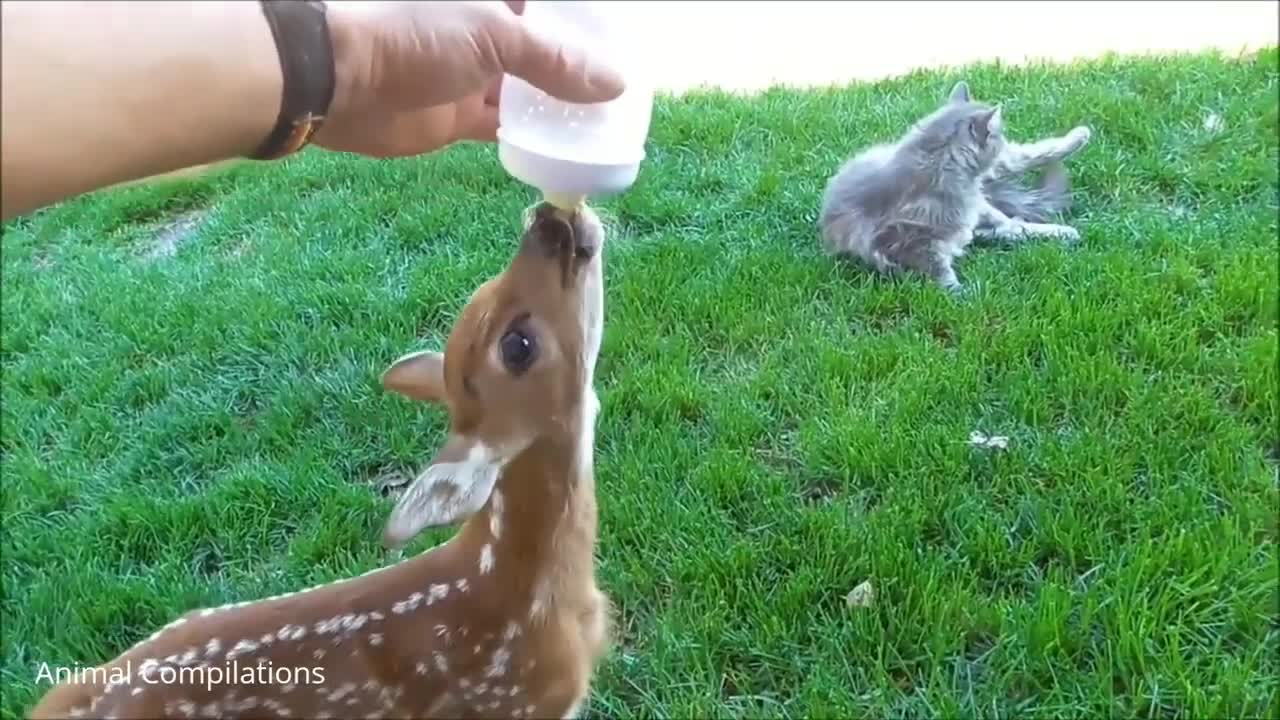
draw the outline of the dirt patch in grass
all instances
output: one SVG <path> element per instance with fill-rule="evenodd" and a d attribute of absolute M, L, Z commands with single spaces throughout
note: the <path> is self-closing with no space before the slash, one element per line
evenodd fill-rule
<path fill-rule="evenodd" d="M 371 490 L 382 497 L 398 500 L 401 495 L 415 476 L 407 469 L 392 465 L 385 465 L 378 468 L 368 476 L 367 482 Z"/>
<path fill-rule="evenodd" d="M 831 502 L 838 498 L 843 489 L 838 479 L 826 476 L 811 478 L 800 491 L 801 496 L 808 505 L 819 505 Z"/>
<path fill-rule="evenodd" d="M 153 261 L 174 256 L 179 247 L 190 239 L 200 227 L 208 214 L 208 209 L 201 208 L 187 211 L 173 217 L 157 225 L 147 242 L 147 249 L 144 254 L 144 260 Z"/>

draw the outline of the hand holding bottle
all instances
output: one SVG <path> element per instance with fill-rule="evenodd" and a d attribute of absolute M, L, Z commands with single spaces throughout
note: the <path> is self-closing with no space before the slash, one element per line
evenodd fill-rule
<path fill-rule="evenodd" d="M 571 102 L 590 103 L 612 100 L 624 91 L 622 75 L 566 38 L 552 37 L 522 20 L 523 2 L 330 2 L 328 11 L 338 72 L 337 89 L 330 117 L 315 138 L 315 143 L 332 149 L 386 157 L 424 153 L 460 140 L 494 141 L 498 122 L 497 98 L 503 73 L 518 77 L 552 95 Z"/>

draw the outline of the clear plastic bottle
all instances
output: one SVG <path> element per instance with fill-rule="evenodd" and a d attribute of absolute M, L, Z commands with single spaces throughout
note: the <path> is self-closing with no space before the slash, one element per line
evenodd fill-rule
<path fill-rule="evenodd" d="M 582 104 L 564 102 L 541 91 L 517 77 L 505 75 L 500 96 L 498 141 L 500 162 L 510 175 L 542 192 L 547 201 L 567 207 L 590 197 L 618 193 L 635 183 L 642 160 L 652 112 L 653 89 L 639 69 L 639 56 L 622 26 L 625 18 L 611 8 L 612 2 L 551 0 L 528 0 L 523 14 L 526 22 L 539 25 L 563 41 L 594 50 L 623 72 L 628 86 L 619 98 L 604 103 Z"/>

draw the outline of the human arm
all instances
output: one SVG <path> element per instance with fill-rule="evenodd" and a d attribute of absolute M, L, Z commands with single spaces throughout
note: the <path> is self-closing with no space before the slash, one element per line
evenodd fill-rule
<path fill-rule="evenodd" d="M 3 220 L 83 192 L 121 182 L 251 154 L 274 127 L 280 109 L 282 76 L 275 43 L 259 2 L 2 2 L 2 51 L 0 183 Z M 507 4 L 492 2 L 330 2 L 328 16 L 337 83 L 328 116 L 313 142 L 321 147 L 382 157 L 423 153 L 463 139 L 492 140 L 497 125 L 496 86 L 504 72 L 517 75 L 570 102 L 594 102 L 616 98 L 624 89 L 621 78 L 598 60 L 526 26 Z"/>
<path fill-rule="evenodd" d="M 2 11 L 3 52 L 0 112 L 3 148 L 0 152 L 4 219 L 76 194 L 128 180 L 248 154 L 264 139 L 275 123 L 281 96 L 281 69 L 272 34 L 256 2 L 88 2 L 3 2 Z"/>

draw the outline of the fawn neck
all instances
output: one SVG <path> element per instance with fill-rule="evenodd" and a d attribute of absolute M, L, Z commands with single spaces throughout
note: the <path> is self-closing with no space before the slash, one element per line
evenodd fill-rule
<path fill-rule="evenodd" d="M 589 391 L 585 409 L 576 422 L 540 438 L 507 464 L 484 508 L 464 524 L 458 535 L 458 545 L 463 556 L 478 558 L 477 582 L 498 577 L 504 593 L 563 593 L 574 578 L 591 578 L 597 532 L 597 511 L 592 456 L 596 399 Z"/>

